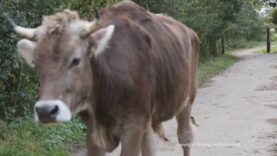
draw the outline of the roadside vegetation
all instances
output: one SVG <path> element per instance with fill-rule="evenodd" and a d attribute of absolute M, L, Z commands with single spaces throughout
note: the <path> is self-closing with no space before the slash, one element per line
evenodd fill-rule
<path fill-rule="evenodd" d="M 275 31 L 271 36 L 271 52 L 269 53 L 277 53 L 277 34 Z M 260 54 L 266 54 L 267 52 L 267 48 L 265 44 L 262 45 L 257 47 L 261 47 L 262 48 L 256 51 L 256 52 Z"/>
<path fill-rule="evenodd" d="M 64 156 L 68 155 L 75 150 L 80 148 L 84 146 L 85 142 L 85 127 L 79 119 L 75 119 L 71 122 L 54 127 L 45 127 L 38 124 L 34 122 L 33 118 L 29 117 L 25 117 L 7 124 L 1 120 L 0 124 L 0 156 Z"/>
<path fill-rule="evenodd" d="M 256 51 L 256 53 L 261 54 L 267 54 L 267 49 L 266 48 L 262 48 L 262 49 Z M 271 53 L 270 51 L 271 55 L 273 53 L 277 53 L 277 43 L 275 46 L 274 44 L 271 48 Z"/>
<path fill-rule="evenodd" d="M 8 16 L 12 18 L 20 25 L 28 27 L 35 27 L 39 25 L 43 15 L 49 15 L 66 8 L 70 8 L 79 12 L 82 18 L 92 17 L 95 10 L 105 6 L 109 6 L 122 0 L 101 0 L 97 1 L 61 0 L 33 1 L 31 0 L 8 0 L 4 1 L 0 1 L 0 39 L 0 122 L 0 156 L 42 156 L 47 155 L 60 156 L 64 156 L 84 145 L 85 134 L 86 128 L 78 118 L 71 122 L 50 128 L 41 126 L 33 121 L 32 116 L 33 105 L 36 99 L 38 91 L 38 80 L 36 74 L 20 57 L 15 50 L 18 39 L 9 27 L 5 17 Z M 225 41 L 224 47 L 227 51 L 240 48 L 250 48 L 265 45 L 266 40 L 265 25 L 264 26 L 265 19 L 258 14 L 256 10 L 260 9 L 263 4 L 260 0 L 188 0 L 161 0 L 158 2 L 155 0 L 134 0 L 135 2 L 156 13 L 165 13 L 175 18 L 184 23 L 193 29 L 198 33 L 201 40 L 201 56 L 199 68 L 199 84 L 202 84 L 214 75 L 225 70 L 238 60 L 230 55 L 221 55 L 223 38 Z"/>
<path fill-rule="evenodd" d="M 220 73 L 225 70 L 231 66 L 239 59 L 231 55 L 220 55 L 222 56 L 215 57 L 208 60 L 200 63 L 199 66 L 198 80 L 199 86 L 200 86 L 208 80 L 215 75 L 219 74 Z"/>

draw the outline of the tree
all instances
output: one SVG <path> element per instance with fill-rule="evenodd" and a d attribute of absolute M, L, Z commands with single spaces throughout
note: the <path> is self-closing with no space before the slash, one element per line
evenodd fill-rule
<path fill-rule="evenodd" d="M 276 7 L 277 5 L 277 0 L 261 0 L 266 4 L 267 4 L 272 7 Z"/>
<path fill-rule="evenodd" d="M 13 120 L 11 119 L 29 114 L 33 107 L 34 102 L 38 93 L 37 90 L 37 79 L 35 74 L 32 69 L 30 69 L 17 53 L 15 47 L 16 49 L 16 42 L 19 40 L 12 30 L 8 27 L 8 23 L 5 16 L 6 15 L 12 18 L 20 25 L 30 27 L 35 27 L 40 25 L 41 18 L 43 15 L 52 14 L 55 10 L 56 6 L 60 6 L 61 5 L 58 1 L 54 0 L 44 1 L 22 0 L 8 0 L 6 1 L 0 1 L 0 12 L 1 10 L 0 19 L 0 46 L 0 104 L 0 119 Z"/>
<path fill-rule="evenodd" d="M 271 19 L 273 24 L 277 25 L 277 9 L 275 9 L 272 11 L 271 18 L 273 19 Z"/>
<path fill-rule="evenodd" d="M 70 8 L 70 9 L 78 11 L 79 15 L 83 18 L 87 18 L 93 16 L 96 10 L 107 6 L 110 6 L 116 3 L 122 1 L 120 0 L 98 0 L 100 1 L 92 0 L 85 1 L 75 0 L 63 0 L 63 4 L 61 8 Z"/>

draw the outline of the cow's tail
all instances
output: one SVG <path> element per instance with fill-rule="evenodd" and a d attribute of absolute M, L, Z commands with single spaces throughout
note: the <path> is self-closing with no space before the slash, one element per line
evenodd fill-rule
<path fill-rule="evenodd" d="M 153 130 L 159 137 L 160 138 L 165 141 L 168 142 L 169 140 L 166 136 L 164 130 L 164 129 L 161 123 L 160 124 L 154 125 L 152 125 Z"/>
<path fill-rule="evenodd" d="M 192 115 L 191 117 L 191 121 L 194 126 L 199 127 L 199 126 L 196 121 L 194 117 Z"/>

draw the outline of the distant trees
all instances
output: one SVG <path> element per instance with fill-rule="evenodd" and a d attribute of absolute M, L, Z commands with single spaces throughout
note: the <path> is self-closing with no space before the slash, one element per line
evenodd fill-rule
<path fill-rule="evenodd" d="M 188 0 L 158 0 L 160 1 L 152 0 L 135 0 L 136 2 L 153 11 L 159 13 L 165 13 L 181 21 L 187 25 L 192 28 L 200 35 L 202 42 L 202 50 L 201 52 L 202 58 L 206 58 L 210 56 L 215 56 L 219 54 L 220 49 L 218 43 L 222 36 L 226 36 L 227 47 L 232 48 L 239 47 L 243 47 L 246 41 L 251 39 L 258 40 L 262 38 L 264 32 L 263 23 L 256 10 L 256 8 L 262 4 L 257 0 Z"/>
<path fill-rule="evenodd" d="M 272 12 L 271 17 L 272 19 L 271 20 L 273 24 L 277 25 L 277 9 L 274 9 Z"/>
<path fill-rule="evenodd" d="M 271 22 L 276 25 L 277 25 L 277 8 L 276 10 L 277 4 L 277 0 L 261 0 L 263 1 L 265 5 L 267 5 L 273 8 L 274 9 L 270 9 L 268 17 L 266 22 L 269 22 L 267 23 L 270 27 L 270 25 L 273 26 L 270 24 Z"/>
<path fill-rule="evenodd" d="M 271 6 L 272 7 L 276 7 L 277 5 L 277 0 L 262 0 L 263 2 Z"/>

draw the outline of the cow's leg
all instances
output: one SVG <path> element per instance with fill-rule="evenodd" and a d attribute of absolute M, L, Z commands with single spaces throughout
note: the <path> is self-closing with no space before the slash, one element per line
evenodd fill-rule
<path fill-rule="evenodd" d="M 155 149 L 156 151 L 155 146 L 154 135 L 152 127 L 149 127 L 146 133 L 144 134 L 143 138 L 142 149 L 141 147 L 142 151 L 142 156 L 154 156 L 155 154 Z"/>
<path fill-rule="evenodd" d="M 137 122 L 133 122 L 123 126 L 123 129 L 121 134 L 120 139 L 122 145 L 121 154 L 120 156 L 139 156 L 140 151 L 142 143 L 144 133 L 145 129 L 145 123 Z"/>
<path fill-rule="evenodd" d="M 191 114 L 191 105 L 189 102 L 187 105 L 176 117 L 178 125 L 177 133 L 179 142 L 182 145 L 184 156 L 189 156 L 190 154 L 190 146 L 189 146 L 193 141 L 194 134 L 193 133 L 193 128 L 190 120 Z"/>
<path fill-rule="evenodd" d="M 92 145 L 87 147 L 88 151 L 87 155 L 90 156 L 105 156 L 106 153 L 105 150 L 102 149 L 95 145 Z"/>
<path fill-rule="evenodd" d="M 89 136 L 91 134 L 87 134 L 87 140 L 86 144 L 87 148 L 87 156 L 104 156 L 106 155 L 106 151 L 103 149 L 99 147 L 93 143 L 94 139 L 93 141 Z"/>

